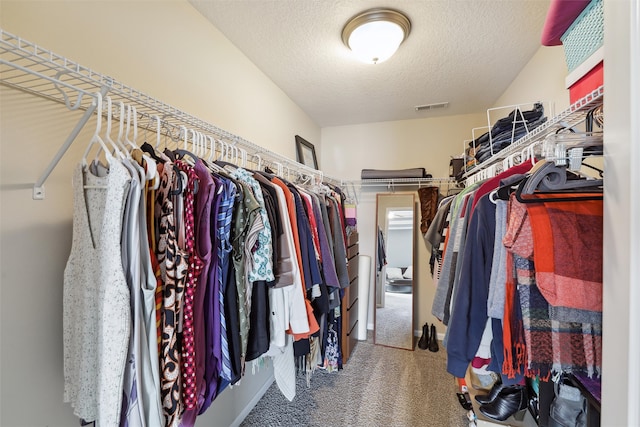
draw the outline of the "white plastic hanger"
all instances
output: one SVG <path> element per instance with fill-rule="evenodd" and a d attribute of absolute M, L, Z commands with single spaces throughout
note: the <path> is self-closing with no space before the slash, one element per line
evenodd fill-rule
<path fill-rule="evenodd" d="M 142 149 L 142 156 L 145 162 L 144 166 L 145 170 L 145 177 L 146 181 L 153 183 L 151 189 L 155 190 L 159 188 L 160 180 L 159 174 L 157 168 L 157 163 L 155 159 Z M 156 146 L 159 145 L 160 137 L 160 120 L 158 115 L 151 117 L 157 119 L 157 125 Z"/>
<path fill-rule="evenodd" d="M 206 137 L 203 132 L 198 132 L 198 152 L 196 153 L 198 157 L 202 159 L 203 158 L 205 157 L 207 148 L 207 144 Z"/>
<path fill-rule="evenodd" d="M 232 163 L 238 166 L 239 166 L 239 159 L 238 161 L 239 156 L 239 152 L 238 148 L 235 144 L 231 146 L 232 150 Z"/>
<path fill-rule="evenodd" d="M 226 154 L 228 145 L 225 141 L 221 140 L 217 141 L 219 142 L 221 148 L 220 152 L 220 156 L 216 159 L 219 160 L 223 160 L 224 162 Z"/>
<path fill-rule="evenodd" d="M 241 167 L 246 168 L 247 166 L 247 156 L 248 154 L 246 149 L 239 148 L 239 149 L 241 153 Z"/>
<path fill-rule="evenodd" d="M 125 147 L 126 147 L 128 152 L 129 151 L 139 147 L 129 138 L 129 133 L 132 123 L 132 114 L 134 123 L 133 126 L 134 130 L 133 131 L 133 141 L 137 136 L 137 113 L 135 107 L 127 105 L 127 115 L 126 132 L 124 138 Z"/>
<path fill-rule="evenodd" d="M 113 158 L 107 146 L 101 138 L 100 133 L 102 121 L 102 94 L 98 92 L 93 102 L 97 102 L 96 108 L 97 114 L 96 130 L 95 131 L 87 146 L 82 159 L 82 166 L 86 168 L 88 165 L 87 158 L 90 151 L 94 144 L 98 144 L 104 153 L 107 164 L 110 167 Z M 85 185 L 84 188 L 107 188 L 104 186 L 99 186 Z"/>
<path fill-rule="evenodd" d="M 211 136 L 206 136 L 208 140 L 209 138 L 210 143 L 209 150 L 209 155 L 207 159 L 210 163 L 211 162 L 213 161 L 213 157 L 215 153 L 216 148 L 216 143 L 215 139 Z"/>
<path fill-rule="evenodd" d="M 124 133 L 125 111 L 125 104 L 121 101 L 119 102 L 120 112 L 119 130 L 118 133 L 117 142 L 122 148 L 122 150 L 126 151 L 125 146 L 126 148 L 126 145 L 124 139 Z"/>
<path fill-rule="evenodd" d="M 120 158 L 125 158 L 125 154 L 122 152 L 122 148 L 111 138 L 112 124 L 112 117 L 113 109 L 111 97 L 107 96 L 106 98 L 107 104 L 107 123 L 104 140 L 109 143 L 113 150 L 113 156 Z"/>
<path fill-rule="evenodd" d="M 156 143 L 154 148 L 159 151 L 160 140 L 161 142 L 161 123 L 160 119 L 158 115 L 154 115 L 153 117 L 156 121 Z"/>
<path fill-rule="evenodd" d="M 197 131 L 195 131 L 195 138 L 192 142 L 193 148 L 193 153 L 199 158 L 201 158 L 202 148 L 203 143 L 202 142 L 202 138 L 203 136 L 201 132 Z"/>

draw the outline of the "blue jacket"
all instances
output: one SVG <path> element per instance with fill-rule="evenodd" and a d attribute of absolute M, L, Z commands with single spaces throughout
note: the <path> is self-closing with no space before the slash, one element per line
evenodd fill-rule
<path fill-rule="evenodd" d="M 458 287 L 455 291 L 453 307 L 448 327 L 447 356 L 447 371 L 458 378 L 464 378 L 468 365 L 474 357 L 480 343 L 487 319 L 487 302 L 495 236 L 495 205 L 489 199 L 487 194 L 480 198 L 475 208 L 468 227 L 467 237 L 461 261 L 462 265 Z"/>

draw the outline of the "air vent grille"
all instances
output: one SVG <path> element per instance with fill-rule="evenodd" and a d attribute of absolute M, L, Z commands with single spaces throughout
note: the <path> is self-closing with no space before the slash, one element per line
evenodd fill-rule
<path fill-rule="evenodd" d="M 416 106 L 415 109 L 417 111 L 425 111 L 437 109 L 446 108 L 449 104 L 449 102 L 441 102 L 439 103 L 435 103 L 423 105 Z"/>

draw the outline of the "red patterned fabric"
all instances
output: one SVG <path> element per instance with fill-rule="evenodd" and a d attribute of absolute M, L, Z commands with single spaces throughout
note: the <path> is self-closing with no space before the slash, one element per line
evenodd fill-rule
<path fill-rule="evenodd" d="M 582 371 L 591 376 L 601 373 L 602 359 L 602 329 L 600 324 L 556 321 L 550 319 L 550 305 L 541 292 L 536 282 L 538 266 L 531 260 L 539 255 L 530 256 L 534 248 L 534 241 L 529 223 L 529 208 L 539 204 L 522 206 L 513 196 L 510 204 L 509 227 L 519 228 L 511 237 L 516 242 L 505 240 L 508 252 L 512 252 L 522 315 L 522 322 L 526 347 L 524 374 L 530 377 L 539 376 L 544 379 L 549 377 L 552 372 L 569 371 Z M 536 247 L 549 252 L 553 242 L 547 241 L 545 246 L 540 242 L 536 242 Z M 566 264 L 572 264 L 574 260 L 566 260 Z M 514 364 L 514 369 L 518 369 L 520 365 Z M 584 202 L 569 202 L 577 205 Z M 601 242 L 598 250 L 603 251 Z"/>
<path fill-rule="evenodd" d="M 602 272 L 603 200 L 584 200 L 577 202 L 551 202 L 526 204 L 533 232 L 534 248 L 534 260 L 536 268 L 536 281 L 542 293 L 551 305 L 594 311 L 602 311 Z M 544 194 L 545 198 L 554 196 Z"/>

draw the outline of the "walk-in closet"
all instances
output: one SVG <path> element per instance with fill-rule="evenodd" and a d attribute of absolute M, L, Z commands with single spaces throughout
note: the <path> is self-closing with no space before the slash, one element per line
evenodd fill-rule
<path fill-rule="evenodd" d="M 1 375 L 0 426 L 37 426 L 428 426 L 436 427 L 631 426 L 640 423 L 640 328 L 638 195 L 640 154 L 640 4 L 636 1 L 577 0 L 377 2 L 257 0 L 40 1 L 0 0 L 0 287 Z M 371 24 L 386 32 L 376 41 L 387 50 L 358 52 L 360 31 Z"/>

